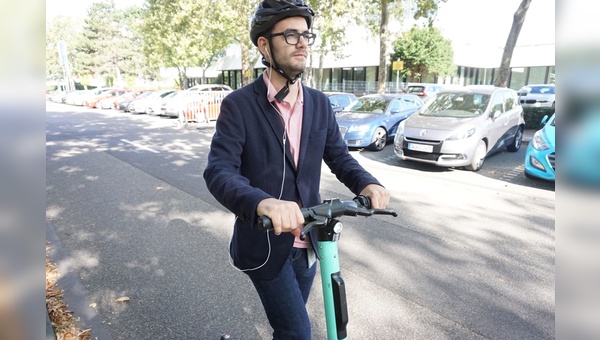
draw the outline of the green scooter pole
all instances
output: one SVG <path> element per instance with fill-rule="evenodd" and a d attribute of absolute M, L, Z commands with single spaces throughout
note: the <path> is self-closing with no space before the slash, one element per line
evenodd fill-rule
<path fill-rule="evenodd" d="M 346 326 L 348 322 L 348 316 L 345 289 L 345 285 L 341 275 L 338 255 L 337 240 L 339 237 L 339 232 L 326 235 L 330 239 L 332 235 L 335 240 L 319 240 L 318 242 L 320 261 L 319 263 L 321 276 L 328 340 L 332 340 L 347 339 L 347 335 Z M 339 228 L 341 232 L 341 222 L 333 220 L 336 225 L 335 229 Z M 326 233 L 318 233 L 320 237 Z"/>
<path fill-rule="evenodd" d="M 325 200 L 322 204 L 309 208 L 302 208 L 301 210 L 306 221 L 305 227 L 302 231 L 302 239 L 311 229 L 317 229 L 318 233 L 317 241 L 320 271 L 322 283 L 328 340 L 342 340 L 347 339 L 347 330 L 348 318 L 345 285 L 341 276 L 337 245 L 343 225 L 336 217 L 347 216 L 369 216 L 376 214 L 398 216 L 393 210 L 379 209 L 370 209 L 370 200 L 364 196 L 357 196 L 351 201 L 341 201 L 337 199 Z M 264 230 L 272 229 L 271 220 L 265 216 L 260 216 L 257 222 L 257 228 Z"/>

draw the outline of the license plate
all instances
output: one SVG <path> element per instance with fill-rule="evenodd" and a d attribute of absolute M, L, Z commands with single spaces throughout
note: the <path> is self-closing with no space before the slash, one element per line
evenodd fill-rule
<path fill-rule="evenodd" d="M 412 143 L 408 143 L 408 149 L 411 150 L 423 152 L 432 153 L 433 151 L 433 146 L 431 145 L 416 144 Z"/>

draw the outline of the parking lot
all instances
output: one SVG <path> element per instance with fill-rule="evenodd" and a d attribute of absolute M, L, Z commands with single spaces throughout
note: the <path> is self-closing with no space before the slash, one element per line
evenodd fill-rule
<path fill-rule="evenodd" d="M 46 211 L 50 232 L 57 236 L 51 246 L 60 247 L 65 255 L 63 263 L 76 274 L 84 290 L 72 293 L 70 304 L 85 326 L 104 339 L 218 339 L 225 331 L 241 339 L 269 339 L 268 322 L 247 277 L 230 267 L 227 252 L 233 217 L 207 191 L 202 175 L 214 127 L 210 124 L 178 125 L 178 120 L 148 115 L 133 115 L 112 110 L 98 110 L 48 103 L 46 117 L 47 133 L 46 156 Z M 348 332 L 353 338 L 470 339 L 554 339 L 554 222 L 555 196 L 553 183 L 525 179 L 522 170 L 524 148 L 515 153 L 502 152 L 488 158 L 480 171 L 474 172 L 398 161 L 389 143 L 381 152 L 351 150 L 352 154 L 390 190 L 392 197 L 390 207 L 398 212 L 399 217 L 346 218 L 340 244 L 340 262 L 347 287 L 349 318 Z M 325 336 L 320 285 L 315 284 L 308 306 L 312 319 L 314 340 Z M 347 198 L 352 194 L 323 168 L 321 193 L 324 198 Z M 123 295 L 131 298 L 127 304 L 114 301 Z"/>

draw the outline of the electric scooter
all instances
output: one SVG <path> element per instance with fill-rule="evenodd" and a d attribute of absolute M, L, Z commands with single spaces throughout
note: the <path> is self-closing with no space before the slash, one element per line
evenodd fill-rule
<path fill-rule="evenodd" d="M 305 220 L 305 226 L 300 234 L 303 240 L 311 230 L 318 229 L 318 240 L 317 238 L 320 271 L 322 284 L 328 340 L 348 339 L 346 327 L 348 322 L 348 315 L 344 280 L 341 275 L 339 261 L 337 242 L 343 229 L 343 225 L 337 218 L 343 216 L 369 216 L 377 214 L 397 216 L 396 211 L 385 209 L 370 209 L 370 200 L 365 196 L 358 196 L 351 200 L 344 201 L 337 199 L 324 200 L 322 204 L 313 207 L 301 209 Z M 271 220 L 265 216 L 260 216 L 258 222 L 258 227 L 264 230 L 272 229 Z"/>

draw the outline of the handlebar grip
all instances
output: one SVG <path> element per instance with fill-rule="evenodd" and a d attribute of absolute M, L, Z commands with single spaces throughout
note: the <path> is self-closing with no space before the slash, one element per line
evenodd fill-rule
<path fill-rule="evenodd" d="M 354 201 L 363 206 L 367 209 L 370 209 L 371 207 L 371 202 L 369 198 L 367 196 L 363 195 L 359 195 L 354 198 Z"/>
<path fill-rule="evenodd" d="M 257 221 L 257 226 L 260 230 L 264 230 L 264 231 L 268 230 L 273 229 L 273 226 L 270 218 L 266 216 L 260 216 Z"/>

